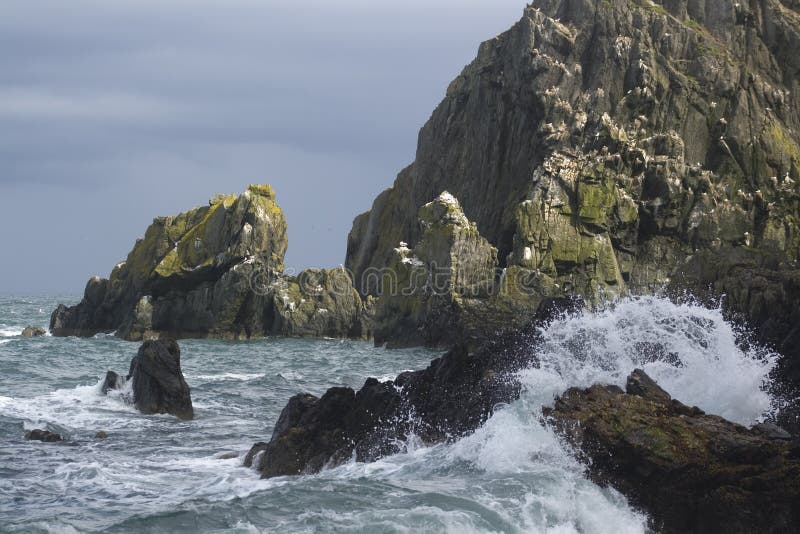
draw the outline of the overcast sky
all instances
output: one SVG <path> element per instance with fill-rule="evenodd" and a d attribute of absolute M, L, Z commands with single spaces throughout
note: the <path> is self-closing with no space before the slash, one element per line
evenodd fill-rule
<path fill-rule="evenodd" d="M 418 130 L 444 95 L 447 85 L 475 55 L 479 43 L 507 29 L 521 16 L 526 0 L 283 1 L 259 0 L 0 0 L 0 245 L 0 294 L 78 294 L 92 274 L 107 276 L 157 215 L 170 215 L 204 203 L 217 192 L 242 192 L 248 183 L 272 183 L 289 222 L 288 267 L 332 267 L 344 262 L 347 233 L 355 216 L 369 208 L 375 195 L 390 185 L 398 171 L 413 160 Z"/>

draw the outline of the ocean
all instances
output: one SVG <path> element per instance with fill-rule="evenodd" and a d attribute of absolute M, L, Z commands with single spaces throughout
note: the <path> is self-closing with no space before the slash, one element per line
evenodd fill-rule
<path fill-rule="evenodd" d="M 360 342 L 333 340 L 270 339 L 255 341 L 181 340 L 183 372 L 191 388 L 196 419 L 140 415 L 117 394 L 101 396 L 100 385 L 107 369 L 124 374 L 139 345 L 104 335 L 89 339 L 43 337 L 26 339 L 19 336 L 26 325 L 46 326 L 57 302 L 74 303 L 77 297 L 0 298 L 0 532 L 290 532 L 420 532 L 645 533 L 647 517 L 616 491 L 592 484 L 575 454 L 539 417 L 540 408 L 567 388 L 602 382 L 623 385 L 629 372 L 641 366 L 677 399 L 743 424 L 753 424 L 775 408 L 767 377 L 777 356 L 754 346 L 744 351 L 736 345 L 737 328 L 723 320 L 721 311 L 691 304 L 679 305 L 654 297 L 621 300 L 601 311 L 555 321 L 544 330 L 539 367 L 519 371 L 524 390 L 520 400 L 497 408 L 494 415 L 474 433 L 455 442 L 428 446 L 410 437 L 403 452 L 369 464 L 350 462 L 314 475 L 263 480 L 252 470 L 241 466 L 244 455 L 254 442 L 268 440 L 280 411 L 291 396 L 302 391 L 320 395 L 330 386 L 360 387 L 369 375 L 388 380 L 404 370 L 423 368 L 440 353 L 424 349 L 388 350 Z M 24 440 L 24 431 L 43 427 L 64 435 L 66 441 L 53 444 Z"/>

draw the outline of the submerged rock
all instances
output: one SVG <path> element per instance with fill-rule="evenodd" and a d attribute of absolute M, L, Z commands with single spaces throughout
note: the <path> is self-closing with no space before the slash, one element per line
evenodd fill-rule
<path fill-rule="evenodd" d="M 133 401 L 137 409 L 145 414 L 171 414 L 181 419 L 192 419 L 194 415 L 189 386 L 184 379 L 180 365 L 180 349 L 176 341 L 156 341 L 145 341 L 131 362 L 129 376 L 132 381 Z"/>
<path fill-rule="evenodd" d="M 637 369 L 630 377 L 625 391 L 615 386 L 597 385 L 587 389 L 574 388 L 567 391 L 556 400 L 554 408 L 545 410 L 546 417 L 588 458 L 591 477 L 600 484 L 610 484 L 627 496 L 633 504 L 644 508 L 651 515 L 653 528 L 663 532 L 790 532 L 800 523 L 800 448 L 785 438 L 786 431 L 761 425 L 749 429 L 674 400 L 642 371 Z"/>
<path fill-rule="evenodd" d="M 107 280 L 95 277 L 88 282 L 81 303 L 71 307 L 60 305 L 51 316 L 51 330 L 55 336 L 92 336 L 101 332 L 116 332 L 119 337 L 136 341 L 155 338 L 257 338 L 272 334 L 344 337 L 366 337 L 371 334 L 362 327 L 367 309 L 345 274 L 339 270 L 319 271 L 325 279 L 335 281 L 336 291 L 347 280 L 348 291 L 336 292 L 327 285 L 320 291 L 299 289 L 298 309 L 287 312 L 282 290 L 297 286 L 297 279 L 283 275 L 283 262 L 288 243 L 285 217 L 270 186 L 252 185 L 242 195 L 216 196 L 206 205 L 172 217 L 157 217 L 124 261 L 116 266 Z"/>
<path fill-rule="evenodd" d="M 551 300 L 540 306 L 539 321 L 513 336 L 499 338 L 474 352 L 461 345 L 437 359 L 425 370 L 400 374 L 394 381 L 381 382 L 373 378 L 368 379 L 359 391 L 343 387 L 330 388 L 321 398 L 308 394 L 297 395 L 290 400 L 279 417 L 270 441 L 255 444 L 246 456 L 245 464 L 255 466 L 265 478 L 318 471 L 327 465 L 335 465 L 355 457 L 358 461 L 370 461 L 401 450 L 406 439 L 412 434 L 426 443 L 434 443 L 459 437 L 481 425 L 499 404 L 510 402 L 518 397 L 520 389 L 513 372 L 535 360 L 531 345 L 537 337 L 536 327 L 557 313 L 571 311 L 583 305 L 570 300 Z"/>
<path fill-rule="evenodd" d="M 63 439 L 61 435 L 46 430 L 38 429 L 33 430 L 25 432 L 25 440 L 33 440 L 51 443 L 63 441 Z"/>
<path fill-rule="evenodd" d="M 40 327 L 35 327 L 29 326 L 24 329 L 21 335 L 25 338 L 41 337 L 46 335 L 46 330 Z"/>

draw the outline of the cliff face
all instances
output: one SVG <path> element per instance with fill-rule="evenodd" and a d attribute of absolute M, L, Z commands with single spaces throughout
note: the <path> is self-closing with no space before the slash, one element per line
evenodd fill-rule
<path fill-rule="evenodd" d="M 478 56 L 450 85 L 447 94 L 420 133 L 416 161 L 400 173 L 392 188 L 379 195 L 370 211 L 356 218 L 349 237 L 346 262 L 362 295 L 379 293 L 369 269 L 389 267 L 401 240 L 414 250 L 426 231 L 417 218 L 419 208 L 446 190 L 458 199 L 466 216 L 498 251 L 498 266 L 524 272 L 530 283 L 595 302 L 609 296 L 655 290 L 670 281 L 677 267 L 698 250 L 716 251 L 734 248 L 768 249 L 790 265 L 800 255 L 800 8 L 796 1 L 668 0 L 661 4 L 643 0 L 543 0 L 526 9 L 523 17 L 511 30 L 481 45 Z"/>
<path fill-rule="evenodd" d="M 91 336 L 101 332 L 116 332 L 121 337 L 131 340 L 163 336 L 245 338 L 275 334 L 346 337 L 369 337 L 369 331 L 364 316 L 365 308 L 346 273 L 342 269 L 305 271 L 295 278 L 283 275 L 283 258 L 288 245 L 286 221 L 270 186 L 251 186 L 242 195 L 216 196 L 205 206 L 171 217 L 157 217 L 124 261 L 116 266 L 108 279 L 92 278 L 87 284 L 83 300 L 74 307 L 59 306 L 51 318 L 51 332 L 57 336 Z"/>

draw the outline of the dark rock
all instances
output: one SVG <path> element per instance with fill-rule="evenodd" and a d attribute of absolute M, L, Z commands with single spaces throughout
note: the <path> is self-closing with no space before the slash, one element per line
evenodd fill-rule
<path fill-rule="evenodd" d="M 21 335 L 26 338 L 39 337 L 46 335 L 46 330 L 40 327 L 35 327 L 29 326 L 24 329 Z"/>
<path fill-rule="evenodd" d="M 34 440 L 51 443 L 63 441 L 63 437 L 56 433 L 45 430 L 37 429 L 25 432 L 25 440 Z"/>
<path fill-rule="evenodd" d="M 180 348 L 175 340 L 165 341 L 145 341 L 131 362 L 129 375 L 132 382 L 133 398 L 136 409 L 146 414 L 171 414 L 181 419 L 192 419 L 194 414 L 190 394 L 190 389 L 183 376 L 180 365 Z"/>
<path fill-rule="evenodd" d="M 253 445 L 246 455 L 242 465 L 249 468 L 254 466 L 257 458 L 258 454 L 264 452 L 267 448 L 268 443 L 264 442 L 258 442 Z"/>
<path fill-rule="evenodd" d="M 572 311 L 582 305 L 571 299 L 552 299 L 541 305 L 541 319 L 515 335 L 496 338 L 474 352 L 461 345 L 432 361 L 428 369 L 400 374 L 394 381 L 380 382 L 373 378 L 368 379 L 359 391 L 344 387 L 331 388 L 320 398 L 306 394 L 294 396 L 281 413 L 270 441 L 255 444 L 245 458 L 245 465 L 254 465 L 266 477 L 290 475 L 317 471 L 328 465 L 335 465 L 354 457 L 359 461 L 370 461 L 402 450 L 404 442 L 412 433 L 424 442 L 433 443 L 458 438 L 480 426 L 491 414 L 498 404 L 511 402 L 519 397 L 520 387 L 514 375 L 515 371 L 534 362 L 536 358 L 533 346 L 537 342 L 538 326 L 560 313 Z"/>
<path fill-rule="evenodd" d="M 125 379 L 114 372 L 109 370 L 106 375 L 102 385 L 101 390 L 104 395 L 108 393 L 110 390 L 114 390 L 119 389 L 125 384 Z"/>
<path fill-rule="evenodd" d="M 632 395 L 637 395 L 653 402 L 670 403 L 672 400 L 670 395 L 665 391 L 641 369 L 637 369 L 627 378 L 626 389 L 627 394 Z"/>
<path fill-rule="evenodd" d="M 115 332 L 118 337 L 133 341 L 160 338 L 206 338 L 247 339 L 275 335 L 369 338 L 372 334 L 368 327 L 370 310 L 355 290 L 348 274 L 342 269 L 308 270 L 295 277 L 284 275 L 284 256 L 288 245 L 285 217 L 270 186 L 251 185 L 242 195 L 216 196 L 206 205 L 171 217 L 157 217 L 123 262 L 113 269 L 108 280 L 94 277 L 87 283 L 81 303 L 71 307 L 60 305 L 51 316 L 52 335 L 89 337 L 99 333 Z"/>
<path fill-rule="evenodd" d="M 545 410 L 545 416 L 588 458 L 590 475 L 598 483 L 613 486 L 649 513 L 654 530 L 668 533 L 699 532 L 719 533 L 742 532 L 791 532 L 800 524 L 800 461 L 788 441 L 772 439 L 763 427 L 750 430 L 716 416 L 692 410 L 678 401 L 665 402 L 663 390 L 653 388 L 653 382 L 640 371 L 628 383 L 648 385 L 631 389 L 645 394 L 625 394 L 619 388 L 597 385 L 587 389 L 571 388 L 556 400 L 554 408 Z"/>
<path fill-rule="evenodd" d="M 95 433 L 95 438 L 99 440 L 104 440 L 108 438 L 108 434 L 104 431 L 99 431 Z"/>

